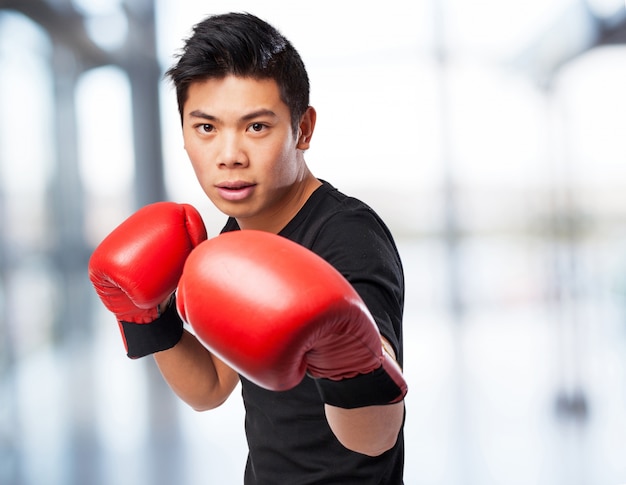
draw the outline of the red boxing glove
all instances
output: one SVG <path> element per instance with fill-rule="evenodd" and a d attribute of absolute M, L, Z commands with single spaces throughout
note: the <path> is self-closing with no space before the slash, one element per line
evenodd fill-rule
<path fill-rule="evenodd" d="M 102 241 L 91 256 L 89 264 L 89 277 L 99 296 L 107 308 L 114 313 L 118 321 L 128 356 L 132 358 L 140 357 L 172 347 L 180 340 L 182 333 L 182 323 L 173 306 L 161 315 L 157 307 L 175 291 L 186 259 L 193 248 L 206 239 L 206 230 L 200 214 L 191 205 L 169 202 L 159 202 L 144 207 L 129 217 Z"/>
<path fill-rule="evenodd" d="M 277 391 L 290 389 L 300 383 L 306 373 L 314 377 L 324 402 L 338 407 L 349 408 L 396 403 L 403 399 L 407 391 L 407 386 L 397 363 L 383 351 L 380 333 L 364 303 L 349 282 L 331 265 L 309 250 L 285 238 L 264 232 L 244 230 L 226 233 L 200 244 L 188 258 L 177 291 L 178 310 L 182 318 L 189 323 L 202 343 L 242 375 L 264 388 Z"/>

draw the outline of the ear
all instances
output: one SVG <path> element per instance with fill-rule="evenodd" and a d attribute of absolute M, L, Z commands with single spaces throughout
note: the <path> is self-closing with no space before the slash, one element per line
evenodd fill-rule
<path fill-rule="evenodd" d="M 309 149 L 312 136 L 314 131 L 316 120 L 316 112 L 313 107 L 309 106 L 306 111 L 303 115 L 300 122 L 298 136 L 297 144 L 296 148 L 301 150 L 305 150 Z"/>

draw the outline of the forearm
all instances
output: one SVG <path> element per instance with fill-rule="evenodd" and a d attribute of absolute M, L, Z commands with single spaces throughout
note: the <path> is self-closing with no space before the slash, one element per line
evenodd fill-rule
<path fill-rule="evenodd" d="M 184 331 L 180 342 L 170 349 L 154 354 L 154 358 L 158 367 L 166 382 L 179 397 L 197 411 L 209 410 L 219 406 L 226 400 L 238 383 L 238 374 L 208 351 L 202 345 L 192 334 Z"/>
<path fill-rule="evenodd" d="M 371 456 L 377 456 L 392 448 L 396 443 L 404 418 L 404 401 L 398 403 L 380 406 L 373 406 L 351 409 L 345 409 L 329 405 L 325 405 L 326 418 L 332 431 L 343 446 L 353 451 Z"/>
<path fill-rule="evenodd" d="M 397 403 L 379 406 L 371 406 L 348 409 L 333 406 L 325 404 L 325 412 L 330 428 L 341 443 L 350 450 L 371 456 L 377 456 L 392 448 L 397 441 L 404 419 L 404 400 Z M 391 345 L 386 339 L 381 337 L 383 348 L 395 361 L 396 356 Z"/>

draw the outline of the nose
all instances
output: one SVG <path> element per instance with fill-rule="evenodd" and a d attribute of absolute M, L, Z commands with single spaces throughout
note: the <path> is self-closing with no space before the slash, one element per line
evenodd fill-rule
<path fill-rule="evenodd" d="M 236 133 L 222 133 L 220 148 L 217 160 L 218 167 L 231 168 L 247 166 L 248 164 L 248 158 L 241 139 Z"/>

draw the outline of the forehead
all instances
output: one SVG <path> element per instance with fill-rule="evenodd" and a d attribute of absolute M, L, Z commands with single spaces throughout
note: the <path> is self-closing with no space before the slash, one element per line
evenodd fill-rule
<path fill-rule="evenodd" d="M 201 81 L 197 81 L 190 84 L 184 108 L 185 113 L 200 109 L 206 112 L 239 112 L 253 109 L 266 108 L 274 110 L 288 109 L 281 98 L 278 85 L 274 79 L 258 79 L 247 77 L 230 76 L 222 78 L 213 78 Z"/>

